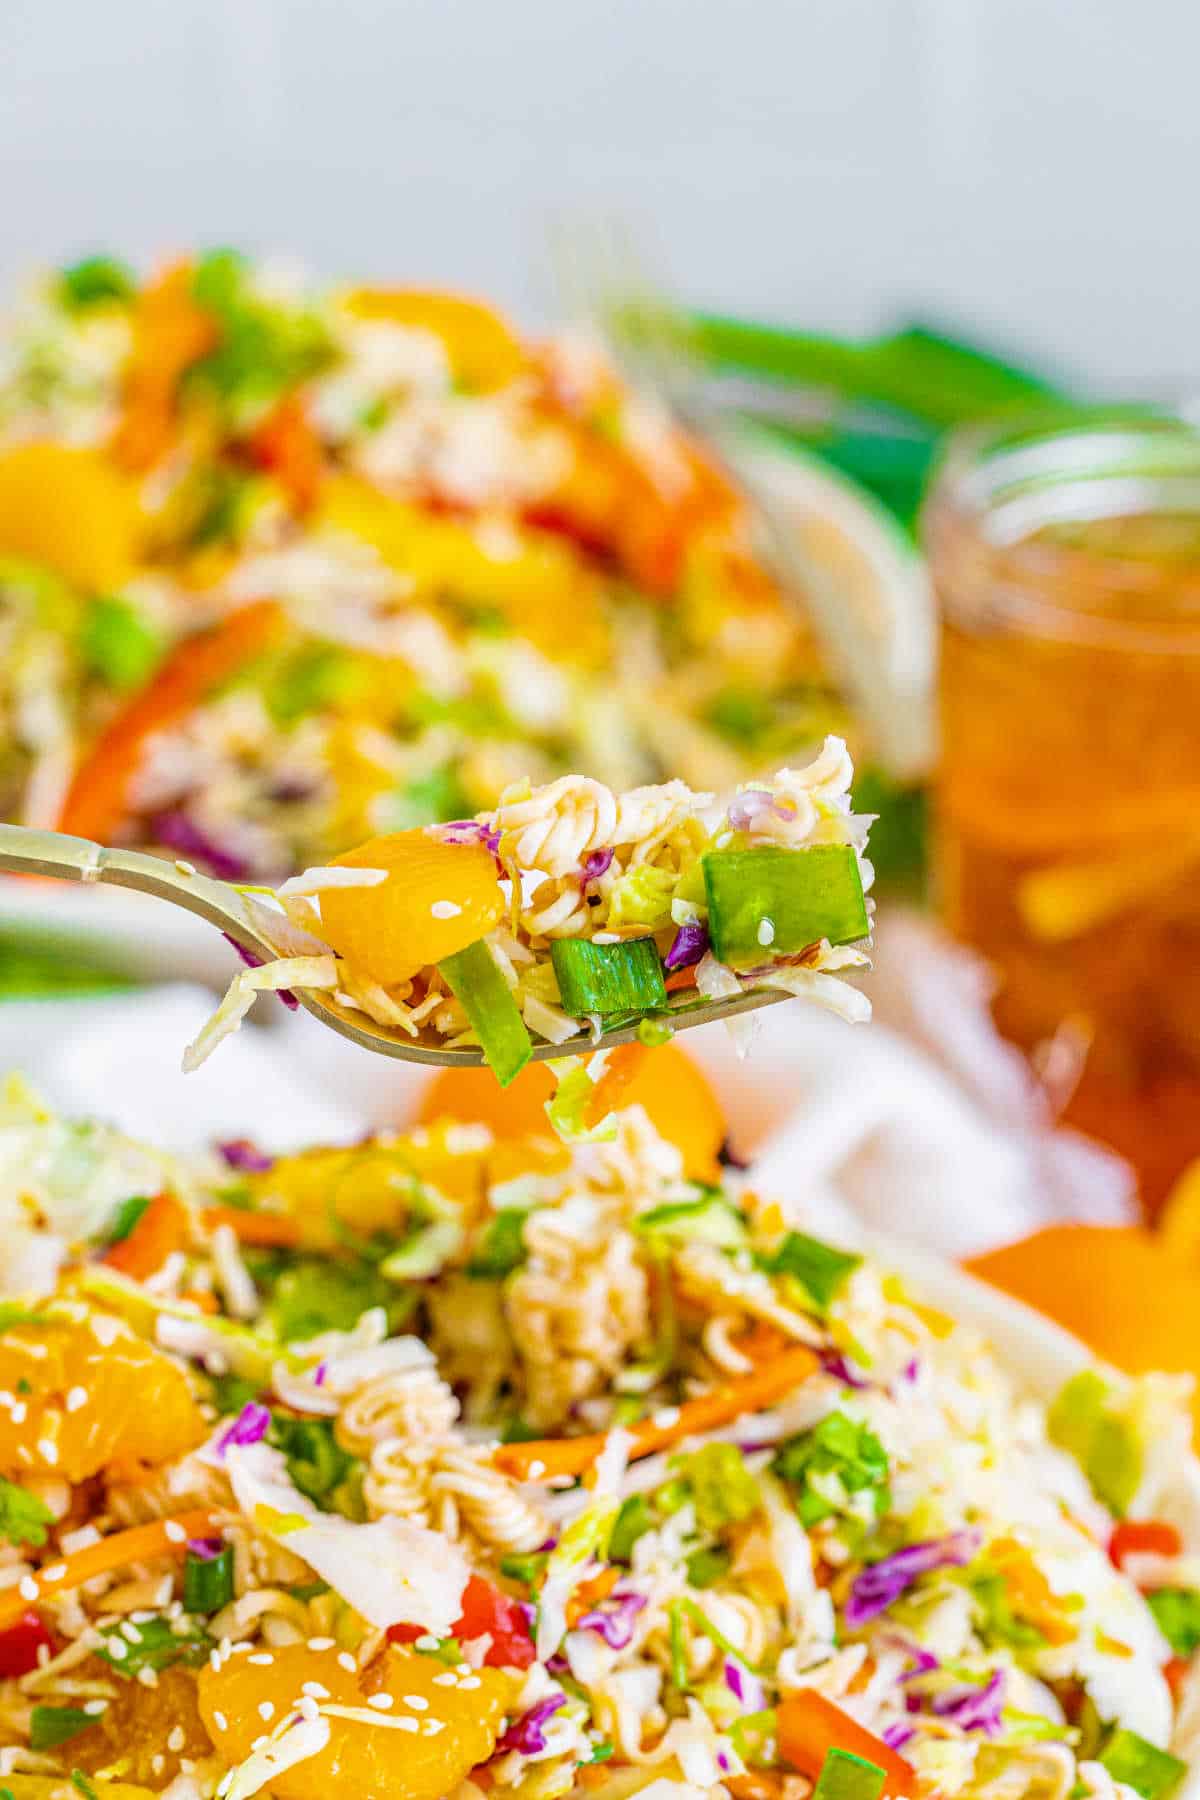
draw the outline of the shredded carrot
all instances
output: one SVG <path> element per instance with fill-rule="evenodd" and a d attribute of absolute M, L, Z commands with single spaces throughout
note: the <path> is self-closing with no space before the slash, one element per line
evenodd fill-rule
<path fill-rule="evenodd" d="M 577 1586 L 568 1602 L 566 1610 L 568 1623 L 573 1625 L 586 1613 L 612 1592 L 621 1576 L 621 1570 L 616 1567 L 609 1567 Z"/>
<path fill-rule="evenodd" d="M 584 1109 L 583 1121 L 586 1128 L 593 1128 L 618 1106 L 622 1095 L 640 1073 L 651 1048 L 637 1040 L 620 1046 L 610 1053 L 603 1073 L 597 1081 Z"/>
<path fill-rule="evenodd" d="M 1192 1664 L 1190 1659 L 1173 1656 L 1163 1666 L 1163 1675 L 1174 1701 L 1178 1704 L 1181 1698 L 1184 1687 L 1190 1676 Z"/>
<path fill-rule="evenodd" d="M 756 1365 L 767 1362 L 784 1352 L 788 1340 L 777 1328 L 759 1319 L 750 1329 L 731 1340 L 734 1348 Z"/>
<path fill-rule="evenodd" d="M 112 441 L 113 456 L 123 467 L 139 473 L 150 469 L 168 449 L 173 435 L 176 396 L 180 380 L 188 368 L 215 347 L 220 337 L 216 318 L 197 303 L 191 293 L 192 268 L 183 261 L 168 269 L 138 295 L 133 314 L 133 345 L 126 376 L 122 416 Z"/>
<path fill-rule="evenodd" d="M 631 1460 L 647 1456 L 691 1436 L 702 1434 L 773 1403 L 806 1380 L 819 1368 L 819 1360 L 811 1350 L 801 1345 L 745 1376 L 712 1389 L 666 1414 L 661 1412 L 628 1428 L 632 1437 Z M 564 1475 L 582 1476 L 600 1456 L 607 1440 L 603 1433 L 573 1438 L 524 1442 L 499 1446 L 493 1455 L 496 1466 L 517 1479 L 541 1481 Z"/>
<path fill-rule="evenodd" d="M 44 1600 L 75 1589 L 91 1579 L 130 1564 L 165 1556 L 183 1556 L 188 1540 L 208 1534 L 216 1516 L 209 1509 L 197 1509 L 169 1518 L 111 1534 L 49 1566 L 62 1572 L 52 1581 L 44 1571 L 35 1577 L 39 1592 L 34 1598 L 25 1583 L 0 1590 L 0 1632 L 14 1624 L 36 1599 Z"/>
<path fill-rule="evenodd" d="M 324 470 L 324 459 L 321 443 L 298 397 L 287 395 L 258 426 L 251 439 L 251 451 L 260 465 L 273 471 L 298 512 L 308 513 L 317 500 Z"/>
<path fill-rule="evenodd" d="M 733 1800 L 781 1800 L 785 1792 L 783 1776 L 773 1770 L 756 1769 L 734 1777 L 726 1777 L 723 1784 L 728 1790 Z"/>
<path fill-rule="evenodd" d="M 185 639 L 172 652 L 148 686 L 135 696 L 108 726 L 76 772 L 61 812 L 60 828 L 69 833 L 109 841 L 124 820 L 130 785 L 141 761 L 147 739 L 187 715 L 217 686 L 266 648 L 280 628 L 284 617 L 276 602 L 262 600 L 235 611 L 210 630 Z"/>
<path fill-rule="evenodd" d="M 220 1310 L 220 1305 L 215 1295 L 207 1290 L 189 1289 L 181 1292 L 179 1296 L 181 1302 L 191 1304 L 201 1312 L 207 1314 L 217 1314 Z"/>
<path fill-rule="evenodd" d="M 301 1233 L 298 1221 L 287 1214 L 250 1211 L 235 1207 L 218 1205 L 204 1209 L 202 1221 L 206 1229 L 213 1230 L 220 1226 L 228 1226 L 241 1243 L 257 1248 L 288 1248 L 300 1243 Z"/>
<path fill-rule="evenodd" d="M 688 990 L 696 987 L 696 969 L 694 965 L 673 972 L 666 977 L 664 985 L 668 993 Z"/>
<path fill-rule="evenodd" d="M 106 1250 L 103 1261 L 111 1267 L 137 1280 L 144 1280 L 161 1268 L 171 1254 L 185 1246 L 188 1235 L 188 1218 L 185 1209 L 173 1195 L 163 1192 L 152 1199 L 126 1237 Z"/>
<path fill-rule="evenodd" d="M 914 1768 L 879 1738 L 814 1689 L 802 1689 L 782 1699 L 777 1714 L 777 1738 L 781 1756 L 796 1769 L 815 1781 L 830 1749 L 839 1748 L 878 1766 L 885 1774 L 884 1797 L 913 1797 L 917 1786 Z"/>
<path fill-rule="evenodd" d="M 1035 1562 L 1027 1547 L 1012 1537 L 1001 1537 L 992 1541 L 988 1548 L 988 1557 L 1004 1580 L 1010 1607 L 1017 1616 L 1035 1626 L 1051 1645 L 1059 1645 L 1074 1639 L 1075 1629 L 1064 1610 L 1064 1601 L 1055 1594 L 1045 1575 Z"/>

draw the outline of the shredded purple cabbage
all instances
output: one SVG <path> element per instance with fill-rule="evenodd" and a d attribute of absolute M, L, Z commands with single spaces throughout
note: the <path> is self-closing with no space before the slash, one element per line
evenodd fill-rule
<path fill-rule="evenodd" d="M 208 1561 L 215 1559 L 224 1549 L 224 1540 L 216 1537 L 188 1539 L 186 1547 L 189 1553 L 199 1560 Z"/>
<path fill-rule="evenodd" d="M 264 959 L 242 945 L 228 933 L 223 932 L 222 935 L 235 951 L 246 967 L 255 968 L 264 966 Z M 300 1003 L 293 992 L 287 989 L 277 989 L 277 996 L 290 1010 L 297 1010 Z"/>
<path fill-rule="evenodd" d="M 959 1687 L 933 1696 L 931 1706 L 934 1713 L 953 1722 L 964 1731 L 979 1731 L 990 1737 L 998 1735 L 1002 1728 L 1002 1709 L 1005 1685 L 1005 1671 L 996 1669 L 984 1688 L 972 1686 Z"/>
<path fill-rule="evenodd" d="M 218 1455 L 224 1457 L 230 1448 L 250 1446 L 262 1440 L 271 1424 L 271 1412 L 259 1402 L 247 1402 L 238 1415 L 216 1441 L 215 1448 Z"/>
<path fill-rule="evenodd" d="M 445 841 L 456 844 L 478 843 L 484 845 L 494 856 L 498 854 L 501 836 L 500 831 L 477 820 L 470 819 L 446 822 L 435 828 Z"/>
<path fill-rule="evenodd" d="M 664 967 L 669 973 L 694 965 L 700 961 L 709 948 L 709 935 L 705 925 L 696 922 L 683 925 L 678 930 L 664 960 Z"/>
<path fill-rule="evenodd" d="M 913 1356 L 905 1366 L 903 1372 L 903 1379 L 909 1383 L 915 1383 L 919 1376 L 920 1370 L 920 1364 L 917 1358 Z"/>
<path fill-rule="evenodd" d="M 822 1370 L 850 1388 L 860 1390 L 868 1388 L 870 1384 L 863 1374 L 839 1351 L 826 1350 L 821 1353 L 820 1359 Z"/>
<path fill-rule="evenodd" d="M 760 1679 L 733 1658 L 725 1660 L 723 1673 L 725 1685 L 738 1701 L 752 1713 L 766 1709 L 766 1697 Z"/>
<path fill-rule="evenodd" d="M 943 1567 L 963 1566 L 972 1560 L 981 1545 L 981 1534 L 975 1530 L 963 1530 L 944 1537 L 913 1544 L 863 1569 L 853 1583 L 845 1609 L 845 1622 L 850 1629 L 857 1629 L 888 1609 L 920 1576 Z"/>
<path fill-rule="evenodd" d="M 251 1140 L 243 1138 L 228 1141 L 218 1144 L 217 1149 L 227 1166 L 240 1172 L 253 1173 L 266 1172 L 272 1168 L 275 1159 L 257 1149 Z"/>
<path fill-rule="evenodd" d="M 895 1722 L 885 1727 L 881 1735 L 884 1741 L 890 1749 L 897 1752 L 910 1742 L 916 1734 L 915 1728 L 902 1722 Z"/>
<path fill-rule="evenodd" d="M 593 851 L 584 856 L 579 866 L 578 876 L 580 887 L 585 888 L 592 882 L 600 879 L 608 870 L 613 862 L 615 853 L 612 847 Z"/>
<path fill-rule="evenodd" d="M 220 879 L 236 881 L 248 879 L 252 871 L 243 857 L 228 847 L 220 844 L 185 811 L 173 809 L 157 814 L 150 822 L 150 832 L 157 842 L 187 858 L 201 862 L 211 874 Z"/>
<path fill-rule="evenodd" d="M 525 1713 L 511 1724 L 496 1744 L 495 1754 L 514 1751 L 530 1755 L 546 1749 L 545 1735 L 542 1728 L 548 1719 L 568 1702 L 565 1694 L 558 1694 L 539 1701 Z"/>
<path fill-rule="evenodd" d="M 607 1603 L 581 1616 L 576 1622 L 576 1629 L 589 1629 L 598 1633 L 609 1647 L 615 1650 L 625 1649 L 633 1639 L 635 1617 L 647 1604 L 646 1597 L 633 1591 L 612 1595 Z"/>
<path fill-rule="evenodd" d="M 323 1359 L 317 1365 L 314 1371 L 313 1376 L 314 1385 L 319 1387 L 324 1385 L 327 1378 L 327 1364 Z"/>

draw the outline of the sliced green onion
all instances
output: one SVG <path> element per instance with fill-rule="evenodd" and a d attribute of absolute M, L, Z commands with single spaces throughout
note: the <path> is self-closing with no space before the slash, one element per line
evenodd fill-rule
<path fill-rule="evenodd" d="M 686 1559 L 685 1570 L 689 1585 L 701 1589 L 709 1587 L 728 1573 L 732 1562 L 732 1552 L 723 1546 L 712 1546 L 695 1551 Z"/>
<path fill-rule="evenodd" d="M 108 300 L 128 300 L 135 292 L 135 280 L 130 270 L 116 259 L 102 255 L 92 255 L 64 268 L 59 275 L 59 292 L 66 306 L 83 308 Z"/>
<path fill-rule="evenodd" d="M 481 939 L 448 957 L 437 965 L 451 990 L 462 1005 L 479 1041 L 484 1056 L 501 1086 L 507 1086 L 531 1058 L 532 1044 L 515 1000 L 486 941 Z"/>
<path fill-rule="evenodd" d="M 664 1203 L 637 1216 L 632 1223 L 639 1234 L 656 1236 L 672 1242 L 703 1242 L 730 1249 L 741 1247 L 745 1241 L 745 1225 L 741 1214 L 721 1194 L 710 1192 L 695 1200 Z"/>
<path fill-rule="evenodd" d="M 211 1647 L 211 1639 L 200 1633 L 178 1634 L 167 1619 L 160 1615 L 135 1623 L 129 1620 L 127 1631 L 114 1627 L 102 1632 L 103 1647 L 97 1646 L 96 1654 L 123 1678 L 138 1678 L 143 1670 L 161 1671 L 181 1662 L 194 1667 L 205 1660 Z"/>
<path fill-rule="evenodd" d="M 98 1717 L 79 1708 L 34 1705 L 30 1719 L 30 1748 L 35 1751 L 49 1750 L 69 1741 L 96 1724 Z"/>
<path fill-rule="evenodd" d="M 794 850 L 775 847 L 708 853 L 702 860 L 708 907 L 708 926 L 714 954 L 723 964 L 748 966 L 782 955 L 796 954 L 825 938 L 832 946 L 855 942 L 869 935 L 869 923 L 856 854 L 850 845 L 816 845 Z"/>
<path fill-rule="evenodd" d="M 99 1800 L 99 1796 L 95 1787 L 84 1771 L 77 1768 L 71 1771 L 70 1781 L 80 1794 L 84 1796 L 84 1800 Z M 11 1798 L 11 1790 L 0 1789 L 0 1794 L 9 1793 Z"/>
<path fill-rule="evenodd" d="M 150 1196 L 132 1196 L 120 1202 L 107 1229 L 103 1234 L 103 1241 L 110 1246 L 124 1241 L 131 1233 L 151 1203 Z"/>
<path fill-rule="evenodd" d="M 762 1259 L 762 1266 L 771 1274 L 792 1276 L 799 1281 L 818 1307 L 825 1309 L 840 1291 L 848 1277 L 861 1263 L 861 1256 L 841 1251 L 823 1241 L 795 1231 L 789 1231 L 774 1252 Z"/>
<path fill-rule="evenodd" d="M 672 1026 L 664 1019 L 645 1016 L 640 1019 L 637 1031 L 638 1040 L 648 1047 L 660 1047 L 670 1041 L 673 1035 Z"/>
<path fill-rule="evenodd" d="M 466 1266 L 466 1275 L 477 1278 L 501 1279 L 512 1272 L 524 1262 L 526 1255 L 523 1232 L 528 1213 L 525 1209 L 507 1208 L 497 1212 L 484 1230 L 479 1242 Z"/>
<path fill-rule="evenodd" d="M 91 601 L 83 619 L 79 647 L 81 656 L 88 669 L 119 690 L 126 691 L 142 686 L 162 659 L 164 644 L 162 636 L 131 604 L 117 596 L 98 596 Z"/>
<path fill-rule="evenodd" d="M 183 1603 L 186 1611 L 208 1615 L 219 1611 L 232 1600 L 234 1592 L 233 1546 L 227 1545 L 214 1555 L 206 1558 L 189 1551 L 185 1560 L 183 1583 Z"/>
<path fill-rule="evenodd" d="M 424 1280 L 438 1274 L 460 1247 L 463 1239 L 463 1227 L 457 1219 L 439 1218 L 421 1226 L 380 1264 L 380 1273 L 391 1281 Z"/>
<path fill-rule="evenodd" d="M 609 1541 L 609 1556 L 612 1561 L 627 1564 L 631 1561 L 633 1547 L 639 1538 L 654 1527 L 655 1519 L 653 1509 L 645 1494 L 635 1494 L 624 1500 L 618 1512 Z"/>
<path fill-rule="evenodd" d="M 1189 1659 L 1200 1647 L 1200 1591 L 1169 1587 L 1151 1591 L 1146 1596 L 1146 1601 L 1160 1629 L 1176 1656 Z"/>
<path fill-rule="evenodd" d="M 812 1800 L 879 1800 L 886 1780 L 885 1772 L 881 1767 L 840 1748 L 834 1747 L 828 1750 L 816 1780 Z"/>
<path fill-rule="evenodd" d="M 608 944 L 580 938 L 553 940 L 551 954 L 564 1011 L 577 1019 L 593 1013 L 602 1017 L 617 1013 L 643 1014 L 665 1009 L 668 1003 L 661 962 L 653 938 L 643 937 Z"/>
<path fill-rule="evenodd" d="M 1115 1780 L 1131 1788 L 1146 1800 L 1165 1800 L 1179 1784 L 1187 1771 L 1187 1764 L 1168 1752 L 1160 1749 L 1128 1728 L 1118 1728 L 1113 1732 L 1098 1758 Z"/>

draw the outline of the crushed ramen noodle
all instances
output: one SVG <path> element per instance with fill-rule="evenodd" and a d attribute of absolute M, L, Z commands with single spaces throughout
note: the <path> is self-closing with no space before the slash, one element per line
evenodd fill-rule
<path fill-rule="evenodd" d="M 735 1185 L 695 1185 L 639 1108 L 616 1112 L 601 1138 L 568 1148 L 550 1136 L 497 1143 L 485 1127 L 456 1124 L 273 1159 L 240 1140 L 208 1156 L 171 1157 L 99 1125 L 58 1119 L 12 1078 L 0 1111 L 3 1308 L 0 1322 L 0 1788 L 18 1800 L 251 1800 L 424 1800 L 588 1794 L 595 1800 L 803 1800 L 809 1794 L 1168 1800 L 1197 1749 L 1200 1548 L 1171 1514 L 1189 1428 L 1176 1381 L 1085 1370 L 1047 1407 L 1023 1389 L 976 1331 L 932 1310 L 874 1262 L 810 1236 L 788 1208 Z"/>
<path fill-rule="evenodd" d="M 843 741 L 830 737 L 814 762 L 718 799 L 675 781 L 619 794 L 583 776 L 565 776 L 544 787 L 515 786 L 478 817 L 375 838 L 331 864 L 294 876 L 275 895 L 246 894 L 250 922 L 278 951 L 278 959 L 237 974 L 222 1005 L 187 1052 L 184 1067 L 193 1068 L 240 1022 L 261 990 L 318 990 L 376 1023 L 452 1045 L 478 1044 L 501 1081 L 510 1081 L 532 1053 L 533 1038 L 561 1045 L 587 1028 L 658 1018 L 664 1033 L 672 1011 L 768 986 L 821 1000 L 853 1019 L 868 1016 L 865 998 L 834 975 L 866 963 L 871 869 L 864 854 L 868 820 L 850 812 L 851 763 Z"/>

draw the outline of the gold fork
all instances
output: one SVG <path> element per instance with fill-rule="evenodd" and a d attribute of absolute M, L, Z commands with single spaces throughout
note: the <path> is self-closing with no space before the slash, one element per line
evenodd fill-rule
<path fill-rule="evenodd" d="M 234 885 L 202 875 L 183 860 L 172 862 L 137 851 L 107 848 L 89 840 L 50 831 L 0 824 L 0 870 L 134 889 L 200 916 L 258 962 L 273 961 L 280 955 L 249 916 L 242 893 Z M 312 1017 L 367 1050 L 398 1059 L 433 1065 L 465 1067 L 482 1065 L 483 1057 L 478 1047 L 449 1047 L 364 1018 L 322 993 L 300 989 L 295 997 Z M 778 989 L 757 989 L 717 1001 L 682 1001 L 671 1006 L 670 1023 L 675 1032 L 747 1012 L 791 997 Z M 629 1020 L 596 1036 L 585 1030 L 560 1044 L 536 1043 L 532 1053 L 534 1060 L 551 1060 L 629 1042 L 637 1036 L 640 1020 Z"/>

